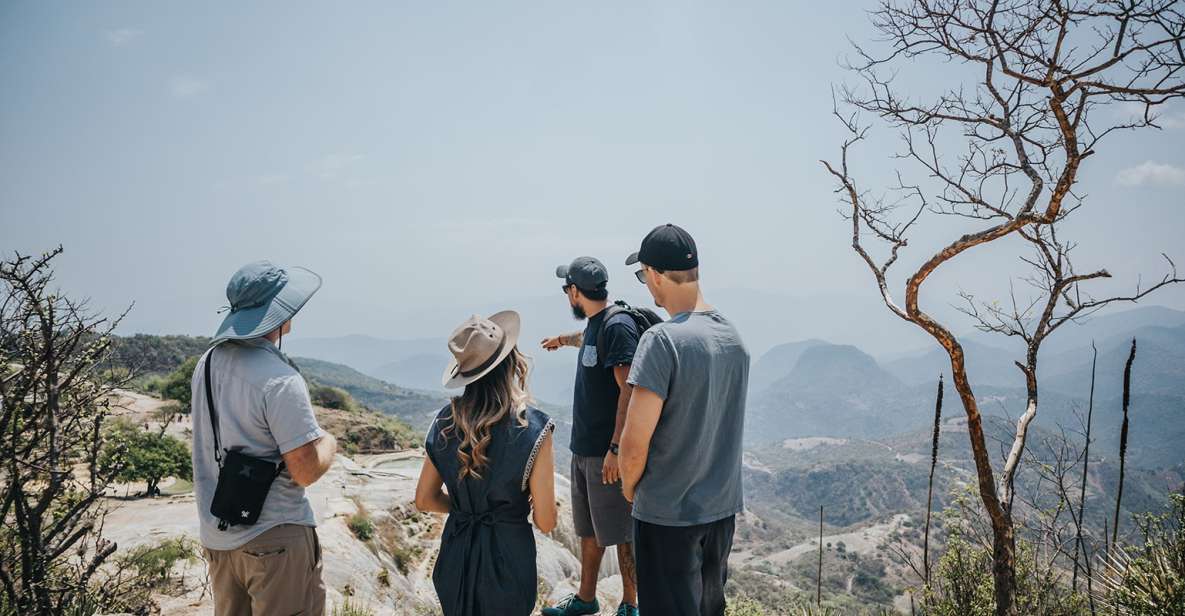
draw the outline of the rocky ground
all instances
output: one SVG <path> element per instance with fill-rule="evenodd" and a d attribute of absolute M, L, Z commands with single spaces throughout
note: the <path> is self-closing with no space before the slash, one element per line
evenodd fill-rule
<path fill-rule="evenodd" d="M 444 517 L 418 513 L 411 504 L 423 452 L 413 450 L 376 455 L 338 456 L 329 472 L 307 492 L 317 516 L 329 610 L 348 598 L 377 614 L 428 614 L 439 613 L 430 578 Z M 122 495 L 136 493 L 136 486 L 119 486 L 105 502 L 109 509 L 103 535 L 118 543 L 120 551 L 174 537 L 197 539 L 197 519 L 193 495 L 186 483 L 162 484 L 163 496 L 152 498 L 127 498 Z M 577 542 L 568 511 L 568 483 L 557 475 L 557 491 L 560 501 L 560 527 L 547 536 L 536 532 L 541 599 L 554 599 L 573 591 L 579 572 Z M 212 615 L 212 600 L 207 588 L 205 563 L 200 558 L 177 566 L 178 588 L 156 596 L 164 615 Z M 598 594 L 607 613 L 619 603 L 621 587 L 613 551 L 607 552 Z M 120 413 L 151 424 L 160 400 L 128 392 L 123 394 Z M 349 528 L 349 520 L 360 512 L 371 519 L 376 530 L 373 538 L 361 542 Z M 167 431 L 188 440 L 188 423 L 171 424 Z"/>

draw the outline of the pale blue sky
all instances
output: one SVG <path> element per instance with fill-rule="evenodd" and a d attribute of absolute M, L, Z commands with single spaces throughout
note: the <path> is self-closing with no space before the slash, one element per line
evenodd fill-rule
<path fill-rule="evenodd" d="M 870 278 L 848 246 L 849 237 L 818 159 L 834 157 L 842 133 L 830 115 L 830 84 L 847 78 L 836 62 L 847 50 L 846 36 L 865 41 L 870 31 L 858 3 L 497 3 L 393 3 L 208 5 L 140 2 L 79 4 L 8 2 L 0 10 L 0 249 L 31 252 L 62 244 L 61 285 L 109 310 L 137 302 L 123 331 L 211 333 L 226 279 L 244 261 L 264 257 L 309 267 L 325 276 L 326 285 L 299 325 L 306 336 L 367 332 L 383 336 L 435 335 L 443 322 L 488 305 L 558 294 L 553 265 L 589 253 L 609 263 L 615 283 L 640 297 L 621 260 L 652 225 L 670 221 L 685 225 L 699 241 L 708 291 L 743 288 L 796 296 L 834 296 L 879 310 Z M 1106 266 L 1129 285 L 1137 274 L 1160 275 L 1162 250 L 1185 266 L 1181 237 L 1185 229 L 1185 110 L 1168 109 L 1165 131 L 1118 137 L 1087 163 L 1082 187 L 1091 200 L 1067 233 L 1080 242 L 1080 266 Z M 937 275 L 929 299 L 952 302 L 957 287 L 998 295 L 1006 278 L 978 284 L 974 274 L 1013 268 L 1008 244 L 978 253 Z M 880 128 L 862 159 L 868 177 L 886 172 L 893 134 Z M 931 68 L 906 78 L 933 87 L 976 75 L 962 68 Z M 938 225 L 928 225 L 903 256 L 903 265 L 915 264 L 935 248 Z M 1185 289 L 1156 297 L 1152 302 L 1185 308 Z"/>

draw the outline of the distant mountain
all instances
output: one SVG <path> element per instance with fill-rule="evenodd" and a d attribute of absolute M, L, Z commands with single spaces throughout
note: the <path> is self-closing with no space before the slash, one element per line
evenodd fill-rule
<path fill-rule="evenodd" d="M 926 392 L 909 387 L 879 366 L 875 359 L 853 346 L 822 343 L 804 349 L 789 374 L 753 396 L 749 404 L 746 420 L 749 439 L 755 442 L 767 442 L 794 436 L 869 436 L 897 432 L 921 425 L 932 411 L 927 411 Z"/>
<path fill-rule="evenodd" d="M 388 363 L 372 370 L 373 375 L 388 382 L 398 383 L 406 387 L 430 391 L 443 391 L 442 382 L 442 375 L 445 367 L 448 363 L 448 356 L 446 352 L 417 354 Z"/>
<path fill-rule="evenodd" d="M 1117 451 L 1122 423 L 1122 382 L 1124 366 L 1130 352 L 1131 338 L 1137 339 L 1137 354 L 1132 366 L 1129 451 L 1136 464 L 1152 467 L 1172 465 L 1184 459 L 1179 444 L 1185 441 L 1185 326 L 1169 327 L 1146 326 L 1111 338 L 1100 344 L 1095 390 L 1094 434 L 1107 450 Z M 1077 408 L 1085 410 L 1090 384 L 1090 348 L 1058 355 L 1043 365 L 1048 372 L 1061 371 L 1045 379 L 1043 388 L 1077 398 Z M 1075 418 L 1066 416 L 1059 419 L 1070 425 L 1078 425 Z"/>
<path fill-rule="evenodd" d="M 1174 327 L 1144 326 L 1098 341 L 1098 376 L 1096 384 L 1096 397 L 1107 397 L 1119 395 L 1122 389 L 1122 372 L 1128 356 L 1132 339 L 1137 339 L 1137 355 L 1133 367 L 1132 391 L 1147 394 L 1172 394 L 1185 392 L 1185 325 Z M 1085 397 L 1089 390 L 1092 355 L 1089 343 L 1084 347 L 1051 356 L 1041 364 L 1044 386 L 1066 393 Z"/>
<path fill-rule="evenodd" d="M 782 378 L 761 387 L 770 378 L 767 373 L 759 376 L 759 386 L 751 388 L 746 421 L 748 439 L 753 446 L 793 437 L 817 436 L 868 438 L 925 427 L 933 414 L 934 380 L 939 373 L 949 374 L 949 358 L 939 348 L 915 357 L 894 359 L 883 366 L 856 347 L 812 342 L 777 347 L 758 362 L 762 371 L 793 364 Z M 1138 338 L 1138 353 L 1133 369 L 1129 464 L 1148 469 L 1176 465 L 1181 459 L 1178 443 L 1185 442 L 1185 326 L 1143 325 L 1124 331 L 1121 326 L 1163 318 L 1172 321 L 1178 313 L 1167 309 L 1152 309 L 1104 322 L 1095 332 L 1115 332 L 1110 338 L 1100 339 L 1093 433 L 1100 451 L 1117 453 L 1121 418 L 1122 375 L 1132 336 Z M 1060 425 L 1071 431 L 1078 430 L 1085 415 L 1090 384 L 1090 347 L 1042 356 L 1039 372 L 1041 395 L 1037 424 L 1051 430 Z M 1025 395 L 1008 351 L 965 340 L 969 373 L 982 413 L 1015 420 L 1024 409 Z M 948 380 L 946 407 L 948 416 L 961 415 L 961 407 Z"/>
<path fill-rule="evenodd" d="M 1144 327 L 1167 327 L 1172 328 L 1185 326 L 1185 311 L 1159 306 L 1143 306 L 1125 310 L 1100 312 L 1077 323 L 1068 323 L 1060 328 L 1043 343 L 1041 353 L 1048 357 L 1089 347 L 1092 340 L 1103 341 L 1125 335 Z M 975 340 L 989 345 L 998 340 L 1001 336 L 977 332 Z"/>
<path fill-rule="evenodd" d="M 537 399 L 556 404 L 571 404 L 572 400 L 575 368 L 575 350 L 569 348 L 550 353 L 542 350 L 525 349 L 532 362 L 529 384 L 532 395 Z M 381 379 L 415 389 L 427 391 L 443 392 L 441 381 L 442 374 L 451 357 L 445 352 L 433 352 L 413 355 L 376 368 L 369 373 Z"/>
<path fill-rule="evenodd" d="M 802 341 L 786 343 L 773 347 L 752 364 L 749 377 L 749 391 L 754 392 L 761 392 L 791 372 L 801 356 L 806 350 L 817 346 L 831 344 L 825 341 L 817 339 L 810 339 Z"/>
<path fill-rule="evenodd" d="M 1045 379 L 1072 371 L 1081 371 L 1084 365 L 1089 366 L 1091 340 L 1102 346 L 1114 344 L 1118 339 L 1133 337 L 1182 341 L 1185 312 L 1161 306 L 1147 306 L 1129 310 L 1092 316 L 1079 322 L 1071 322 L 1062 326 L 1042 343 L 1039 372 Z M 1018 387 L 1024 384 L 1014 361 L 1023 360 L 1024 349 L 1020 339 L 997 334 L 974 331 L 959 336 L 967 359 L 968 375 L 974 386 Z M 950 373 L 949 357 L 936 343 L 930 342 L 924 346 L 910 351 L 886 354 L 878 357 L 886 369 L 908 384 L 932 382 L 939 373 Z"/>
<path fill-rule="evenodd" d="M 974 385 L 989 385 L 1003 387 L 1014 387 L 1023 384 L 1023 376 L 1013 362 L 1021 356 L 995 346 L 991 346 L 970 340 L 962 341 L 966 357 L 968 377 Z M 951 375 L 950 357 L 945 350 L 935 344 L 932 348 L 919 355 L 914 355 L 893 360 L 883 363 L 886 370 L 907 384 L 915 385 L 936 382 L 940 374 Z"/>
<path fill-rule="evenodd" d="M 447 355 L 444 333 L 439 338 L 385 339 L 362 335 L 350 335 L 338 337 L 314 338 L 293 338 L 284 340 L 284 351 L 290 355 L 314 358 L 349 366 L 363 373 L 386 379 L 388 375 L 381 374 L 381 367 L 422 355 Z M 443 364 L 439 364 L 439 372 L 443 372 Z M 435 384 L 439 388 L 439 377 Z"/>
<path fill-rule="evenodd" d="M 293 362 L 297 364 L 305 378 L 313 383 L 344 389 L 362 404 L 372 409 L 399 417 L 421 432 L 426 429 L 437 411 L 447 403 L 446 397 L 428 392 L 422 392 L 400 387 L 361 373 L 348 366 L 304 357 L 293 357 Z"/>
<path fill-rule="evenodd" d="M 328 338 L 311 338 L 286 340 L 284 350 L 290 354 L 348 366 L 358 372 L 403 387 L 430 392 L 445 393 L 441 383 L 441 376 L 450 359 L 444 338 L 425 338 L 394 340 L 357 335 Z M 544 334 L 524 334 L 520 336 L 519 349 L 531 358 L 533 368 L 530 379 L 531 392 L 537 399 L 556 404 L 571 404 L 576 362 L 575 349 L 567 348 L 548 353 L 537 346 Z M 565 329 L 556 328 L 553 334 L 580 329 L 582 324 L 573 322 Z"/>

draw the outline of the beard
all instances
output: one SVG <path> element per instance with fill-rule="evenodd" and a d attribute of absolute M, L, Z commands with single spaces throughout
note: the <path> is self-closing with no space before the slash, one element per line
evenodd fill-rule
<path fill-rule="evenodd" d="M 584 320 L 588 317 L 584 310 L 581 306 L 577 304 L 572 304 L 571 308 L 573 316 L 576 320 Z"/>

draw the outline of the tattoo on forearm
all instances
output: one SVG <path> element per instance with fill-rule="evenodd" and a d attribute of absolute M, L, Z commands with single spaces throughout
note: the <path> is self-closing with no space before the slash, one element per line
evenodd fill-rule
<path fill-rule="evenodd" d="M 627 543 L 616 546 L 619 558 L 619 566 L 623 580 L 625 584 L 636 588 L 637 581 L 636 578 L 636 565 L 631 545 Z"/>
<path fill-rule="evenodd" d="M 561 336 L 561 341 L 564 345 L 577 347 L 581 346 L 583 337 L 583 332 L 574 332 Z"/>

